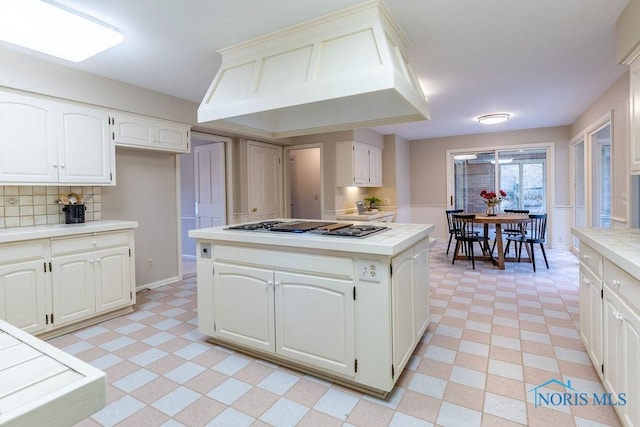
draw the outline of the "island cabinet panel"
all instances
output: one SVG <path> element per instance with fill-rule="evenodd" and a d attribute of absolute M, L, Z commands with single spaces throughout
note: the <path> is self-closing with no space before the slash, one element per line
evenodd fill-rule
<path fill-rule="evenodd" d="M 273 271 L 259 268 L 223 263 L 216 263 L 214 269 L 214 319 L 216 336 L 233 342 L 263 351 L 275 351 L 274 314 Z"/>
<path fill-rule="evenodd" d="M 309 275 L 275 272 L 276 338 L 276 352 L 290 358 L 336 372 L 353 376 L 354 372 L 354 315 L 353 282 Z"/>
<path fill-rule="evenodd" d="M 393 341 L 393 357 L 394 369 L 402 370 L 411 356 L 415 347 L 422 337 L 429 323 L 429 284 L 427 279 L 428 275 L 428 242 L 423 241 L 392 259 L 392 298 L 394 322 Z"/>

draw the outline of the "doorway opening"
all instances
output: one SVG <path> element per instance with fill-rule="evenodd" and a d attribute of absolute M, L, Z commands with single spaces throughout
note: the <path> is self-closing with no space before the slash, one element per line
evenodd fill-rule
<path fill-rule="evenodd" d="M 286 200 L 285 205 L 287 216 L 292 218 L 311 219 L 322 219 L 322 208 L 323 192 L 321 175 L 322 165 L 322 154 L 320 146 L 311 145 L 286 148 L 285 167 L 287 177 L 285 190 Z"/>
<path fill-rule="evenodd" d="M 226 190 L 227 186 L 225 153 L 231 143 L 230 138 L 192 132 L 192 152 L 179 155 L 181 219 L 181 229 L 182 277 L 186 278 L 195 275 L 196 242 L 187 235 L 189 230 L 227 224 L 227 203 Z"/>

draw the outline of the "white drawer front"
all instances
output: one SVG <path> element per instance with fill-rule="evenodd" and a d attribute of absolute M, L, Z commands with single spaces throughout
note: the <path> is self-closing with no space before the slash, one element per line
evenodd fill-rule
<path fill-rule="evenodd" d="M 43 258 L 45 254 L 45 241 L 32 241 L 25 243 L 18 243 L 4 244 L 0 245 L 0 264 L 10 263 L 10 262 L 34 259 Z"/>
<path fill-rule="evenodd" d="M 631 306 L 631 308 L 637 312 L 640 312 L 640 281 L 639 281 L 606 259 L 604 262 L 604 280 L 610 289 L 616 293 Z"/>
<path fill-rule="evenodd" d="M 129 244 L 129 232 L 115 232 L 113 233 L 101 233 L 90 235 L 86 235 L 57 239 L 52 239 L 51 246 L 52 256 L 77 252 L 84 252 L 90 250 L 110 247 L 125 246 Z"/>
<path fill-rule="evenodd" d="M 602 277 L 603 271 L 603 257 L 596 251 L 581 241 L 580 244 L 580 253 L 579 258 L 581 263 L 588 267 L 598 278 Z"/>

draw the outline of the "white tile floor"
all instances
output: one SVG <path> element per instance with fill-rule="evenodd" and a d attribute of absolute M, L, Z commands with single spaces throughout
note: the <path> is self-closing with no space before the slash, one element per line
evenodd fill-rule
<path fill-rule="evenodd" d="M 509 264 L 506 271 L 498 271 L 488 263 L 479 263 L 473 271 L 465 261 L 458 261 L 453 267 L 445 254 L 446 245 L 438 244 L 431 254 L 431 323 L 394 390 L 385 401 L 209 343 L 197 330 L 195 278 L 139 294 L 135 312 L 52 340 L 53 344 L 107 372 L 108 382 L 108 406 L 79 424 L 83 426 L 199 426 L 294 426 L 506 426 L 510 425 L 583 426 L 620 425 L 611 407 L 536 407 L 531 389 L 553 378 L 563 381 L 570 380 L 576 390 L 603 392 L 602 386 L 578 337 L 577 259 L 567 251 L 549 251 L 550 269 L 539 269 L 534 275 L 529 264 Z"/>

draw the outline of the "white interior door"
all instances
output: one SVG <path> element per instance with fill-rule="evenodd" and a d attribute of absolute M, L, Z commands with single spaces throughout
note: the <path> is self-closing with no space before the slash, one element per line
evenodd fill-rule
<path fill-rule="evenodd" d="M 226 203 L 225 190 L 226 186 L 225 177 L 225 162 L 224 143 L 215 143 L 194 147 L 195 162 L 195 196 L 196 210 L 195 212 L 197 228 L 204 228 L 222 225 L 226 225 Z"/>
<path fill-rule="evenodd" d="M 282 167 L 281 162 L 282 152 L 281 147 L 262 143 L 250 141 L 247 146 L 248 168 L 248 196 L 249 218 L 251 221 L 271 219 L 281 216 L 280 210 L 282 195 Z"/>

